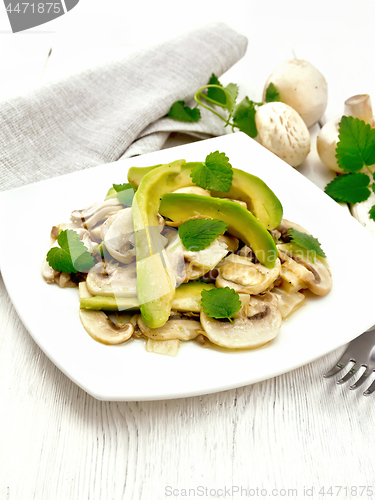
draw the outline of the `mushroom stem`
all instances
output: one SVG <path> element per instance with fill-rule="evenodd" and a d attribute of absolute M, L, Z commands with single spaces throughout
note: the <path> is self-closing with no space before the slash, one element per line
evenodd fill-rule
<path fill-rule="evenodd" d="M 373 114 L 372 106 L 370 96 L 367 94 L 360 94 L 351 97 L 346 100 L 344 104 L 344 114 L 347 116 L 352 116 L 359 119 L 363 120 L 368 123 L 372 126 L 374 125 Z"/>

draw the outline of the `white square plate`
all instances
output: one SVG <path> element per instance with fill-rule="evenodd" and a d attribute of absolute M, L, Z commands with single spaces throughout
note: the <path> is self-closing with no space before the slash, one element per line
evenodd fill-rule
<path fill-rule="evenodd" d="M 97 167 L 0 193 L 0 206 L 2 215 L 2 244 L 0 248 L 0 266 L 4 281 L 12 301 L 23 323 L 42 350 L 69 378 L 94 397 L 103 400 L 153 400 L 200 395 L 242 386 L 276 376 L 308 363 L 355 338 L 375 323 L 373 284 L 375 280 L 375 269 L 372 259 L 375 254 L 375 239 L 353 218 L 305 177 L 244 134 L 235 133 Z M 189 161 L 204 161 L 206 155 L 215 150 L 226 153 L 233 167 L 243 169 L 263 179 L 278 196 L 284 206 L 284 217 L 300 224 L 318 238 L 327 256 L 333 278 L 333 289 L 327 296 L 311 299 L 283 323 L 278 337 L 268 345 L 252 351 L 230 352 L 201 348 L 193 342 L 183 343 L 176 358 L 146 352 L 143 341 L 133 340 L 119 346 L 107 346 L 94 341 L 80 324 L 78 290 L 47 285 L 41 275 L 41 264 L 49 248 L 49 234 L 52 226 L 69 220 L 71 211 L 102 199 L 111 185 L 126 182 L 128 169 L 132 166 L 148 166 L 183 158 Z"/>

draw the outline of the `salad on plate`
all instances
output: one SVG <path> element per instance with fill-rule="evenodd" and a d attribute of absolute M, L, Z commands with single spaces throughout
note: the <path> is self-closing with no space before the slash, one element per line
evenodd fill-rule
<path fill-rule="evenodd" d="M 103 200 L 72 212 L 70 221 L 54 226 L 51 231 L 52 245 L 42 265 L 42 274 L 47 283 L 67 287 L 79 287 L 79 315 L 83 327 L 92 338 L 104 344 L 123 344 L 133 337 L 146 340 L 146 351 L 175 356 L 182 341 L 194 341 L 202 346 L 223 348 L 227 350 L 252 349 L 268 344 L 278 335 L 282 322 L 308 299 L 310 294 L 324 296 L 331 290 L 332 279 L 325 255 L 317 239 L 299 224 L 283 219 L 283 206 L 273 191 L 258 177 L 232 167 L 225 153 L 214 151 L 201 162 L 175 161 L 169 164 L 129 168 L 127 184 L 113 184 Z"/>

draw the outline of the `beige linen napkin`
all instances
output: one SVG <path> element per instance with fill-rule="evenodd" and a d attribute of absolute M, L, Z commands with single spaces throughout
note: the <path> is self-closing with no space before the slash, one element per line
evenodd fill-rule
<path fill-rule="evenodd" d="M 0 103 L 0 190 L 4 190 L 124 158 L 160 149 L 170 133 L 174 131 L 186 132 L 200 138 L 225 134 L 223 123 L 211 113 L 202 109 L 202 119 L 196 124 L 179 122 L 165 117 L 171 106 L 177 100 L 190 100 L 199 88 L 207 83 L 212 73 L 219 77 L 246 54 L 247 39 L 222 23 L 213 23 L 182 35 L 170 41 L 136 52 L 123 59 L 70 76 L 65 79 L 41 87 L 25 95 Z"/>

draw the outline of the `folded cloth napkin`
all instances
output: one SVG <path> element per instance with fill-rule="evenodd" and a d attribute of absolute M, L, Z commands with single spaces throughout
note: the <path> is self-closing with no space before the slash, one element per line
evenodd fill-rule
<path fill-rule="evenodd" d="M 206 110 L 202 110 L 202 119 L 196 123 L 183 123 L 165 117 L 173 103 L 178 100 L 189 100 L 199 88 L 207 83 L 212 73 L 219 77 L 246 53 L 247 39 L 222 23 L 213 23 L 183 34 L 174 39 L 134 53 L 127 57 L 80 73 L 41 87 L 25 95 L 11 99 L 0 104 L 0 190 L 4 190 L 124 158 L 160 149 L 171 131 L 182 131 L 202 138 L 226 133 L 222 121 Z"/>

